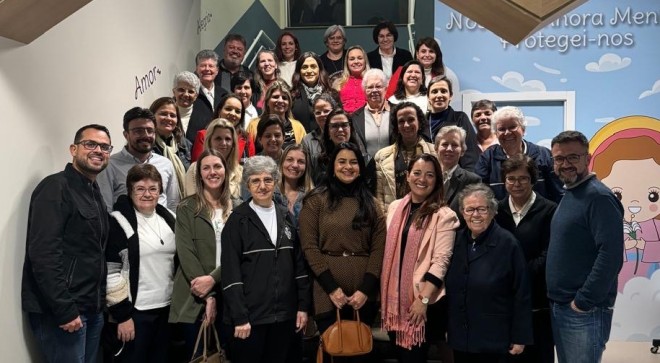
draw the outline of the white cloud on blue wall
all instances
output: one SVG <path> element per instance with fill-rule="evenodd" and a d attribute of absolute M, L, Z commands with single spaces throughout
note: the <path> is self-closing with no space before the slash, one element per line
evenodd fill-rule
<path fill-rule="evenodd" d="M 546 91 L 546 86 L 542 81 L 538 80 L 533 80 L 525 81 L 523 75 L 517 72 L 513 71 L 507 71 L 501 78 L 497 76 L 490 77 L 496 82 L 505 87 L 516 91 L 523 92 Z"/>
<path fill-rule="evenodd" d="M 533 62 L 534 67 L 538 69 L 543 72 L 555 75 L 557 75 L 561 74 L 561 71 L 559 70 L 548 67 L 546 67 L 540 64 L 535 62 L 534 64 Z"/>
<path fill-rule="evenodd" d="M 660 93 L 660 80 L 657 80 L 654 84 L 652 88 L 650 90 L 646 90 L 640 94 L 639 99 L 643 99 L 644 98 L 655 94 Z"/>
<path fill-rule="evenodd" d="M 532 116 L 526 116 L 524 117 L 527 124 L 527 126 L 539 126 L 541 125 L 541 121 L 539 118 Z"/>
<path fill-rule="evenodd" d="M 591 62 L 586 64 L 585 67 L 586 70 L 592 72 L 605 72 L 616 71 L 628 67 L 631 63 L 631 58 L 627 57 L 622 58 L 618 55 L 613 53 L 606 53 L 596 62 Z"/>

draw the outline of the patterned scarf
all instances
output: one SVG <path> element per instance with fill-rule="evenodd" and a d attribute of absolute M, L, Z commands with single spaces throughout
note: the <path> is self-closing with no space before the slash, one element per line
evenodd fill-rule
<path fill-rule="evenodd" d="M 184 166 L 177 154 L 178 150 L 178 146 L 176 141 L 173 136 L 171 140 L 172 146 L 168 145 L 162 138 L 159 134 L 156 138 L 156 143 L 163 151 L 163 156 L 170 160 L 173 164 L 178 183 L 178 187 L 181 199 L 185 196 L 184 191 L 184 184 L 186 171 Z"/>
<path fill-rule="evenodd" d="M 409 230 L 405 251 L 401 251 L 401 234 L 411 207 L 411 197 L 408 193 L 398 205 L 387 231 L 387 235 L 381 280 L 381 304 L 382 328 L 388 331 L 396 331 L 396 344 L 404 348 L 409 349 L 416 345 L 421 345 L 425 340 L 425 322 L 415 326 L 409 322 L 410 315 L 409 310 L 414 300 L 414 287 L 413 275 L 419 249 L 425 229 L 418 229 L 413 221 Z M 400 264 L 402 252 L 404 254 L 402 265 Z M 401 294 L 399 287 L 405 291 Z"/>
<path fill-rule="evenodd" d="M 321 85 L 322 84 L 317 84 L 317 85 L 313 87 L 309 87 L 303 83 L 301 83 L 303 87 L 310 105 L 313 105 L 313 101 L 322 93 L 323 89 Z"/>

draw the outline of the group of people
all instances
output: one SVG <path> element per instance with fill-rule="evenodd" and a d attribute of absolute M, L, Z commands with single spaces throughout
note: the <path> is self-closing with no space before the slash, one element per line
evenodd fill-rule
<path fill-rule="evenodd" d="M 22 302 L 42 351 L 50 362 L 93 362 L 103 335 L 110 355 L 123 362 L 167 361 L 168 343 L 175 331 L 182 337 L 188 357 L 194 354 L 199 328 L 213 325 L 219 333 L 221 343 L 232 362 L 302 362 L 302 338 L 311 317 L 321 334 L 340 316 L 351 320 L 358 309 L 361 321 L 373 326 L 379 316 L 400 362 L 425 362 L 430 344 L 446 340 L 451 350 L 444 353 L 443 362 L 554 362 L 555 347 L 560 362 L 597 362 L 607 342 L 623 253 L 622 208 L 618 199 L 586 169 L 590 158 L 587 138 L 577 131 L 564 131 L 552 139 L 552 151 L 524 139 L 526 123 L 523 113 L 515 107 L 498 108 L 486 99 L 473 104 L 470 115 L 451 109 L 452 83 L 444 74 L 441 49 L 433 38 L 420 38 L 413 55 L 394 46 L 398 34 L 393 24 L 383 21 L 372 31 L 378 48 L 367 54 L 361 46 L 346 47 L 344 28 L 334 24 L 325 32 L 326 53 L 302 52 L 294 34 L 282 32 L 274 50 L 260 50 L 254 76 L 242 63 L 247 43 L 240 34 L 225 37 L 223 60 L 211 49 L 197 53 L 195 72 L 179 72 L 173 80 L 173 96 L 156 99 L 148 110 L 136 106 L 125 113 L 122 126 L 127 145 L 114 155 L 108 128 L 95 124 L 80 127 L 69 149 L 73 159 L 62 172 L 46 177 L 33 192 L 29 211 Z M 365 362 L 370 356 L 351 359 Z"/>

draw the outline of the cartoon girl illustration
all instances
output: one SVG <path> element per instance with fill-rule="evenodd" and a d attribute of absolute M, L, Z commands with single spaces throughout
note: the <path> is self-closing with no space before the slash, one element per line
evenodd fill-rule
<path fill-rule="evenodd" d="M 650 277 L 659 267 L 660 259 L 660 120 L 642 116 L 631 116 L 616 120 L 599 130 L 590 143 L 592 157 L 590 168 L 604 184 L 608 186 L 619 199 L 624 206 L 624 245 L 625 251 L 624 264 L 619 275 L 618 291 L 622 292 L 626 282 L 636 276 Z"/>

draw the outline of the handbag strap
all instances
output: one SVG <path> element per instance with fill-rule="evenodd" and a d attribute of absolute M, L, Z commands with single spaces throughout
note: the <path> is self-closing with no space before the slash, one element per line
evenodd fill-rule
<path fill-rule="evenodd" d="M 337 319 L 337 323 L 339 327 L 338 331 L 339 341 L 339 345 L 342 346 L 343 346 L 342 334 L 341 323 L 340 311 L 337 307 L 336 311 Z"/>
<path fill-rule="evenodd" d="M 206 342 L 207 338 L 206 329 L 207 326 L 205 321 L 203 321 L 200 327 L 194 347 L 192 354 L 191 361 L 195 358 L 195 355 L 198 350 L 200 341 L 203 335 L 204 339 L 203 346 L 203 354 L 205 361 L 206 359 L 206 353 L 207 355 L 206 349 L 207 351 Z"/>
<path fill-rule="evenodd" d="M 359 309 L 355 309 L 357 310 L 354 310 L 354 318 L 357 322 L 357 333 L 358 343 L 361 348 L 363 345 L 363 339 L 362 335 L 361 322 L 360 318 Z"/>

